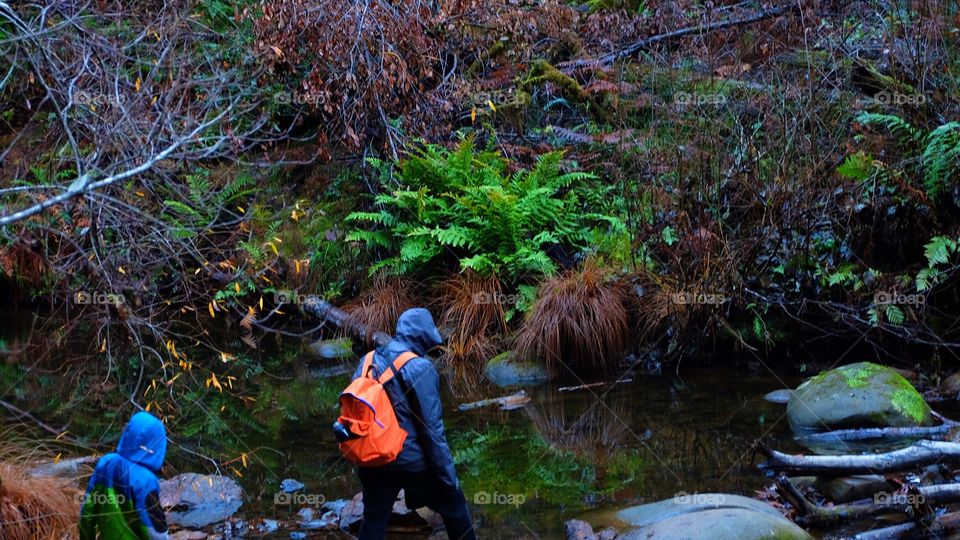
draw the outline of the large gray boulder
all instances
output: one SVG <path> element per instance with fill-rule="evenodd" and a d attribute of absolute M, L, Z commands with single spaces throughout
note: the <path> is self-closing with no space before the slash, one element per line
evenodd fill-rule
<path fill-rule="evenodd" d="M 787 413 L 792 429 L 802 432 L 873 427 L 907 427 L 929 425 L 933 422 L 930 408 L 916 389 L 901 375 L 891 368 L 867 362 L 860 362 L 826 371 L 806 381 L 795 390 L 787 405 Z"/>
<path fill-rule="evenodd" d="M 206 475 L 195 473 L 183 473 L 172 478 L 160 481 L 160 498 L 161 506 L 169 509 L 166 515 L 168 523 L 188 528 L 201 528 L 226 519 L 236 513 L 243 501 L 243 489 L 231 478 L 219 475 Z"/>
<path fill-rule="evenodd" d="M 684 539 L 697 540 L 808 540 L 812 538 L 807 532 L 781 515 L 778 511 L 762 502 L 738 495 L 716 493 L 692 494 L 682 494 L 672 499 L 631 507 L 617 512 L 616 518 L 631 528 L 617 539 L 630 540 L 680 540 Z"/>
<path fill-rule="evenodd" d="M 533 361 L 519 359 L 513 351 L 506 351 L 489 360 L 484 367 L 484 375 L 491 382 L 499 387 L 522 386 L 533 386 L 542 384 L 549 380 L 550 376 L 547 370 L 542 364 Z"/>

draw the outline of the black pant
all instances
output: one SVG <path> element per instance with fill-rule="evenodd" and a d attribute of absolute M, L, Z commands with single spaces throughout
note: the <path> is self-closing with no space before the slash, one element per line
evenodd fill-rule
<path fill-rule="evenodd" d="M 412 509 L 425 505 L 439 514 L 442 518 L 450 540 L 476 540 L 473 524 L 463 491 L 442 487 L 430 471 L 397 471 L 374 468 L 358 468 L 358 474 L 363 487 L 363 520 L 359 535 L 359 540 L 384 540 L 392 508 L 400 490 L 404 490 L 408 507 Z"/>

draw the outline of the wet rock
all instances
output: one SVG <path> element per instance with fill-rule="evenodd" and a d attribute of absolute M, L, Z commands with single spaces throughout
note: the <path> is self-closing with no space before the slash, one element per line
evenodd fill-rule
<path fill-rule="evenodd" d="M 960 371 L 954 374 L 949 376 L 941 381 L 939 388 L 945 398 L 956 399 L 960 396 Z"/>
<path fill-rule="evenodd" d="M 517 359 L 513 351 L 506 351 L 489 360 L 484 367 L 484 374 L 487 379 L 494 384 L 501 387 L 516 386 L 536 386 L 544 383 L 551 377 L 544 366 L 533 361 Z"/>
<path fill-rule="evenodd" d="M 324 359 L 337 359 L 350 358 L 354 356 L 353 349 L 353 342 L 348 338 L 342 338 L 338 339 L 319 340 L 309 345 L 310 350 L 318 357 Z"/>
<path fill-rule="evenodd" d="M 388 532 L 399 534 L 428 534 L 442 525 L 442 520 L 438 514 L 426 508 L 411 509 L 406 505 L 404 492 L 401 490 L 394 504 L 389 522 Z M 359 493 L 343 506 L 339 516 L 339 525 L 342 529 L 353 532 L 359 529 L 363 511 L 362 493 Z"/>
<path fill-rule="evenodd" d="M 161 506 L 167 509 L 167 519 L 169 524 L 190 528 L 201 528 L 224 520 L 233 515 L 242 506 L 243 490 L 233 479 L 222 476 L 205 475 L 196 473 L 185 473 L 160 482 L 160 498 Z"/>
<path fill-rule="evenodd" d="M 824 372 L 808 380 L 797 388 L 788 403 L 787 412 L 791 427 L 798 431 L 811 431 L 873 427 L 904 427 L 930 425 L 932 421 L 930 408 L 916 389 L 902 376 L 890 368 L 867 362 L 862 362 L 841 367 Z"/>
<path fill-rule="evenodd" d="M 168 536 L 170 540 L 205 540 L 208 538 L 208 534 L 204 532 L 200 531 L 188 530 L 181 530 L 172 533 Z"/>
<path fill-rule="evenodd" d="M 785 539 L 808 540 L 813 538 L 801 528 L 784 517 L 773 508 L 759 501 L 736 495 L 713 493 L 700 494 L 687 494 L 663 501 L 631 507 L 617 512 L 617 519 L 629 525 L 631 529 L 617 538 L 628 540 L 687 539 L 708 540 L 734 540 Z"/>
<path fill-rule="evenodd" d="M 874 493 L 891 490 L 885 478 L 880 475 L 861 475 L 848 477 L 830 478 L 819 478 L 814 484 L 814 488 L 834 503 L 844 503 L 862 499 L 873 498 Z"/>
<path fill-rule="evenodd" d="M 567 540 L 597 540 L 597 536 L 592 527 L 585 521 L 575 519 L 571 519 L 565 523 Z"/>
<path fill-rule="evenodd" d="M 257 532 L 265 534 L 275 533 L 279 528 L 279 522 L 276 520 L 269 519 L 265 519 L 260 523 L 256 527 Z"/>
<path fill-rule="evenodd" d="M 764 396 L 764 400 L 769 402 L 781 404 L 785 404 L 789 402 L 789 400 L 793 394 L 793 390 L 787 389 L 780 389 L 768 393 Z"/>
<path fill-rule="evenodd" d="M 281 481 L 281 490 L 286 493 L 293 493 L 301 490 L 305 487 L 303 483 L 293 479 L 285 479 Z"/>

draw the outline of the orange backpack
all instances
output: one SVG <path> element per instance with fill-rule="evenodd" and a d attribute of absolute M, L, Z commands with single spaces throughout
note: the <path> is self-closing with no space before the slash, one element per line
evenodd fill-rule
<path fill-rule="evenodd" d="M 393 406 L 383 385 L 390 380 L 409 361 L 418 356 L 410 351 L 401 354 L 393 361 L 393 369 L 387 369 L 377 379 L 371 376 L 374 352 L 370 351 L 364 358 L 360 377 L 352 381 L 339 397 L 341 412 L 338 421 L 352 433 L 353 437 L 339 443 L 340 451 L 347 460 L 356 465 L 365 466 L 382 466 L 394 461 L 400 453 L 408 433 L 399 425 Z"/>

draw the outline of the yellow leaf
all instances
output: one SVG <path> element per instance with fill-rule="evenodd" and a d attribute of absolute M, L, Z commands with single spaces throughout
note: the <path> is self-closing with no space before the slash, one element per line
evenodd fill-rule
<path fill-rule="evenodd" d="M 154 96 L 151 101 L 150 105 L 153 106 L 155 105 L 158 100 L 158 96 Z"/>
<path fill-rule="evenodd" d="M 496 112 L 496 108 L 495 106 L 491 100 L 487 100 L 487 104 L 492 111 L 495 112 Z"/>
<path fill-rule="evenodd" d="M 211 318 L 215 318 L 215 313 L 212 301 L 211 303 L 208 304 L 208 310 L 211 317 Z"/>
<path fill-rule="evenodd" d="M 142 82 L 140 77 L 139 76 L 135 82 L 135 91 L 139 93 L 141 89 L 142 85 Z"/>
<path fill-rule="evenodd" d="M 99 352 L 102 353 L 106 352 L 106 340 L 104 337 L 103 340 L 102 340 Z"/>
<path fill-rule="evenodd" d="M 271 46 L 271 48 L 275 54 L 278 58 L 283 58 L 283 54 L 282 50 L 275 46 Z"/>
<path fill-rule="evenodd" d="M 201 269 L 202 268 L 197 268 L 194 273 L 194 275 L 196 275 L 200 273 Z"/>
<path fill-rule="evenodd" d="M 220 352 L 221 358 L 221 362 L 226 363 L 230 361 L 235 359 L 235 356 L 231 354 L 224 352 Z"/>
<path fill-rule="evenodd" d="M 471 111 L 471 122 L 475 122 L 476 118 L 476 109 L 474 106 Z"/>
<path fill-rule="evenodd" d="M 58 453 L 56 457 L 54 459 L 54 463 L 56 464 L 60 462 L 62 455 L 62 453 Z"/>
<path fill-rule="evenodd" d="M 241 456 L 241 461 L 243 465 L 243 466 L 245 469 L 248 465 L 247 457 L 246 453 L 242 453 Z"/>
<path fill-rule="evenodd" d="M 239 283 L 236 283 L 235 281 L 235 291 L 238 293 L 242 292 L 241 291 Z"/>
<path fill-rule="evenodd" d="M 182 371 L 178 373 L 168 381 L 166 382 L 166 386 L 170 386 L 182 375 Z"/>
<path fill-rule="evenodd" d="M 266 242 L 266 246 L 267 244 L 272 250 L 275 254 L 275 255 L 279 255 L 278 250 L 276 246 L 273 242 Z"/>
<path fill-rule="evenodd" d="M 207 379 L 206 384 L 206 388 L 212 386 L 219 390 L 222 393 L 223 390 L 221 385 L 215 374 L 211 372 L 211 376 Z"/>
<path fill-rule="evenodd" d="M 139 197 L 143 197 L 146 195 L 145 192 L 141 191 L 136 191 L 135 194 Z"/>
<path fill-rule="evenodd" d="M 242 478 L 243 476 L 243 475 L 240 471 L 233 467 L 231 467 L 231 469 L 235 475 Z"/>
<path fill-rule="evenodd" d="M 245 208 L 241 206 L 237 206 L 236 208 L 241 214 L 245 214 Z"/>
<path fill-rule="evenodd" d="M 260 310 L 263 310 L 263 299 L 262 295 L 259 299 L 259 306 Z"/>
<path fill-rule="evenodd" d="M 126 273 L 125 269 L 121 266 L 120 267 L 119 265 L 118 270 L 120 273 L 125 275 Z"/>
<path fill-rule="evenodd" d="M 300 262 L 298 259 L 295 259 L 295 271 L 297 275 L 299 275 L 301 271 L 301 267 Z"/>

